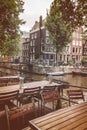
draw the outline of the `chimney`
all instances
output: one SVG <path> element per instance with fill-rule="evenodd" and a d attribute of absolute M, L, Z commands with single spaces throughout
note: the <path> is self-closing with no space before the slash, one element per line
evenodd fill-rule
<path fill-rule="evenodd" d="M 42 27 L 42 16 L 40 16 L 39 23 L 39 27 Z"/>

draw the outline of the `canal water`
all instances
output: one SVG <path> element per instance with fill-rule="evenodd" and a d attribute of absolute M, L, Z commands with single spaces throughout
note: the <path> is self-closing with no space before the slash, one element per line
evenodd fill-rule
<path fill-rule="evenodd" d="M 59 78 L 57 77 L 59 79 L 67 82 L 73 85 L 82 86 L 87 86 L 87 76 L 75 75 L 65 75 Z"/>
<path fill-rule="evenodd" d="M 70 74 L 69 75 L 59 76 L 53 76 L 54 79 L 55 77 L 55 79 L 67 82 L 73 85 L 82 86 L 87 86 L 87 75 L 75 75 L 71 74 L 73 75 Z M 31 77 L 35 80 L 42 80 L 46 78 L 45 76 L 41 75 L 31 74 L 30 77 Z"/>

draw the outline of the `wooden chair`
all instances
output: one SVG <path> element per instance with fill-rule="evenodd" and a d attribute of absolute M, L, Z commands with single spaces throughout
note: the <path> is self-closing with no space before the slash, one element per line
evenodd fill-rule
<path fill-rule="evenodd" d="M 80 88 L 79 90 L 77 89 L 75 90 L 67 90 L 67 92 L 69 100 L 69 106 L 71 106 L 73 104 L 78 104 L 80 102 L 85 101 L 84 97 L 83 92 Z"/>
<path fill-rule="evenodd" d="M 40 90 L 41 90 L 41 87 L 35 87 L 35 88 L 25 88 L 23 92 L 23 95 L 20 97 L 20 103 L 23 105 L 24 104 L 31 102 L 31 100 L 33 96 L 34 98 L 38 98 L 40 96 Z M 39 103 L 39 102 L 38 102 Z M 39 104 L 38 104 L 39 105 Z"/>
<path fill-rule="evenodd" d="M 14 107 L 12 106 L 18 105 L 17 99 L 18 99 L 19 90 L 14 90 L 16 91 L 6 92 L 0 93 L 0 110 L 3 110 L 6 104 L 7 105 L 10 107 Z M 16 100 L 16 104 L 14 104 L 14 102 L 12 101 Z"/>
<path fill-rule="evenodd" d="M 35 104 L 37 104 L 38 114 L 39 117 L 40 111 L 39 113 L 40 107 L 40 93 L 41 87 L 36 87 L 34 88 L 25 88 L 23 93 L 20 97 L 19 99 L 20 105 L 26 104 L 31 102 L 32 98 L 34 99 Z"/>
<path fill-rule="evenodd" d="M 26 116 L 31 116 L 29 118 L 31 119 L 35 118 L 37 113 L 36 114 L 37 111 L 35 107 L 35 106 L 34 102 L 27 104 L 17 107 L 16 107 L 13 109 L 9 109 L 7 105 L 5 106 L 5 110 L 6 114 L 7 124 L 8 130 L 12 130 L 12 128 L 15 130 L 19 130 L 23 129 L 26 125 L 27 124 L 28 126 L 28 123 L 29 119 L 28 119 L 26 123 Z M 34 117 L 32 116 L 34 113 Z"/>
<path fill-rule="evenodd" d="M 46 113 L 45 109 L 49 109 L 46 111 L 54 111 L 56 109 L 61 108 L 61 104 L 60 97 L 57 90 L 48 90 L 50 91 L 45 91 L 41 92 L 42 102 L 42 110 L 45 114 Z M 47 105 L 46 106 L 46 104 L 47 104 Z M 50 106 L 51 106 L 51 107 L 50 108 Z"/>

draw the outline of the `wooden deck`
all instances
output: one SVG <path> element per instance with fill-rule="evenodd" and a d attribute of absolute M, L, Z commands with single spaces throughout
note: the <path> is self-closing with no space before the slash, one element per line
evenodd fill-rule
<path fill-rule="evenodd" d="M 24 88 L 29 88 L 27 87 L 31 88 L 41 86 L 43 89 L 44 86 L 48 86 L 59 85 L 57 83 L 53 83 L 49 84 L 49 81 L 44 80 L 42 81 L 37 81 L 28 83 L 24 83 L 24 87 L 20 89 L 20 85 L 19 84 L 15 85 L 8 86 L 2 87 L 0 89 L 0 93 L 6 92 L 10 92 L 15 90 L 19 90 L 20 92 L 21 93 L 22 93 Z M 17 126 L 17 121 L 15 121 L 11 124 L 14 124 L 11 126 L 13 126 L 11 130 L 20 130 L 27 126 L 28 126 L 28 121 L 35 118 L 33 115 L 33 113 L 28 115 L 23 119 L 25 120 L 25 124 L 23 124 L 23 120 L 22 119 L 18 119 L 19 123 L 20 121 L 20 126 Z M 5 111 L 0 111 L 0 130 L 7 130 L 7 124 Z M 16 128 L 14 127 L 18 127 L 18 129 Z"/>
<path fill-rule="evenodd" d="M 87 124 L 87 103 L 83 103 L 85 104 L 82 104 L 68 108 L 63 108 L 65 109 L 59 110 L 54 112 L 38 118 L 36 119 L 34 119 L 33 113 L 32 113 L 28 115 L 24 118 L 25 122 L 23 125 L 23 121 L 22 119 L 18 119 L 19 123 L 20 121 L 20 126 L 17 125 L 17 121 L 15 121 L 10 125 L 12 125 L 12 129 L 10 130 L 21 130 L 29 125 L 28 121 L 29 123 L 29 120 L 31 124 L 35 124 L 34 125 L 42 130 L 47 130 L 45 129 L 54 130 L 71 130 L 71 127 L 73 130 L 75 126 L 75 130 L 83 130 L 82 128 L 86 128 Z M 31 88 L 41 86 L 42 89 L 45 86 L 50 86 L 59 85 L 58 83 L 54 83 L 54 82 L 50 84 L 49 81 L 44 80 L 42 81 L 37 81 L 26 83 L 24 84 L 23 88 L 20 89 L 19 83 L 18 85 L 14 85 L 3 87 L 0 88 L 0 93 L 13 91 L 14 90 L 19 90 L 21 94 L 22 93 L 24 88 L 29 88 L 27 87 Z M 0 114 L 0 130 L 7 130 L 6 118 L 5 111 L 1 111 Z M 30 128 L 30 127 L 27 128 L 23 130 L 37 130 L 34 127 Z M 64 93 L 66 90 L 65 88 Z M 68 105 L 66 104 L 67 105 L 63 107 L 65 107 Z M 78 126 L 75 125 L 78 124 Z M 39 111 L 40 113 L 40 108 Z M 80 128 L 81 125 L 81 129 Z M 48 111 L 47 112 L 48 114 Z M 42 114 L 43 116 L 43 113 Z M 77 129 L 78 128 L 80 129 Z"/>
<path fill-rule="evenodd" d="M 67 108 L 59 110 L 56 111 L 46 115 L 33 120 L 29 121 L 29 124 L 33 130 L 72 130 L 70 129 L 75 130 L 86 130 L 87 128 L 87 102 L 77 105 Z"/>

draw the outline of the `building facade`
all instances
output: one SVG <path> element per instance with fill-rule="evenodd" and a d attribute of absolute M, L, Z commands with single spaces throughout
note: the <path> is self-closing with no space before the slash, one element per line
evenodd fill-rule
<path fill-rule="evenodd" d="M 30 32 L 30 48 L 29 46 L 30 50 L 30 62 L 37 60 L 39 60 L 42 64 L 53 65 L 51 64 L 55 63 L 55 59 L 56 53 L 54 52 L 56 52 L 49 38 L 49 34 L 44 25 L 44 19 L 43 21 L 41 16 L 39 22 L 36 21 L 34 26 L 33 27 Z"/>
<path fill-rule="evenodd" d="M 29 63 L 30 61 L 29 46 L 30 41 L 27 41 L 23 43 L 22 46 L 22 52 L 23 62 L 25 63 Z"/>
<path fill-rule="evenodd" d="M 59 64 L 59 65 L 72 63 L 73 64 L 80 63 L 82 58 L 83 52 L 83 47 L 82 32 L 83 32 L 82 28 L 79 28 L 75 30 L 72 34 L 72 42 L 70 43 L 64 48 L 63 49 L 57 56 L 56 52 L 56 48 L 53 45 L 53 44 L 49 38 L 49 34 L 47 30 L 44 25 L 44 20 L 42 20 L 42 16 L 40 16 L 39 23 L 37 20 L 34 25 L 30 31 L 30 42 L 23 43 L 25 44 L 23 45 L 27 47 L 22 47 L 27 49 L 22 50 L 25 52 L 23 52 L 25 56 L 28 60 L 25 61 L 29 61 L 31 63 L 39 62 L 44 65 L 54 65 Z M 24 59 L 26 59 L 25 57 Z"/>
<path fill-rule="evenodd" d="M 81 63 L 81 61 L 83 54 L 83 44 L 82 35 L 83 29 L 81 28 L 79 28 L 75 30 L 72 34 L 72 42 L 67 45 L 63 50 L 64 51 L 60 52 L 60 61 L 62 61 L 67 64 L 68 63 L 72 62 L 74 64 Z"/>
<path fill-rule="evenodd" d="M 29 60 L 30 59 L 29 55 L 30 57 L 29 52 L 29 46 L 30 40 L 30 36 L 28 32 L 23 31 L 22 34 L 23 32 L 22 39 L 22 56 L 20 58 L 20 62 L 29 63 Z"/>

